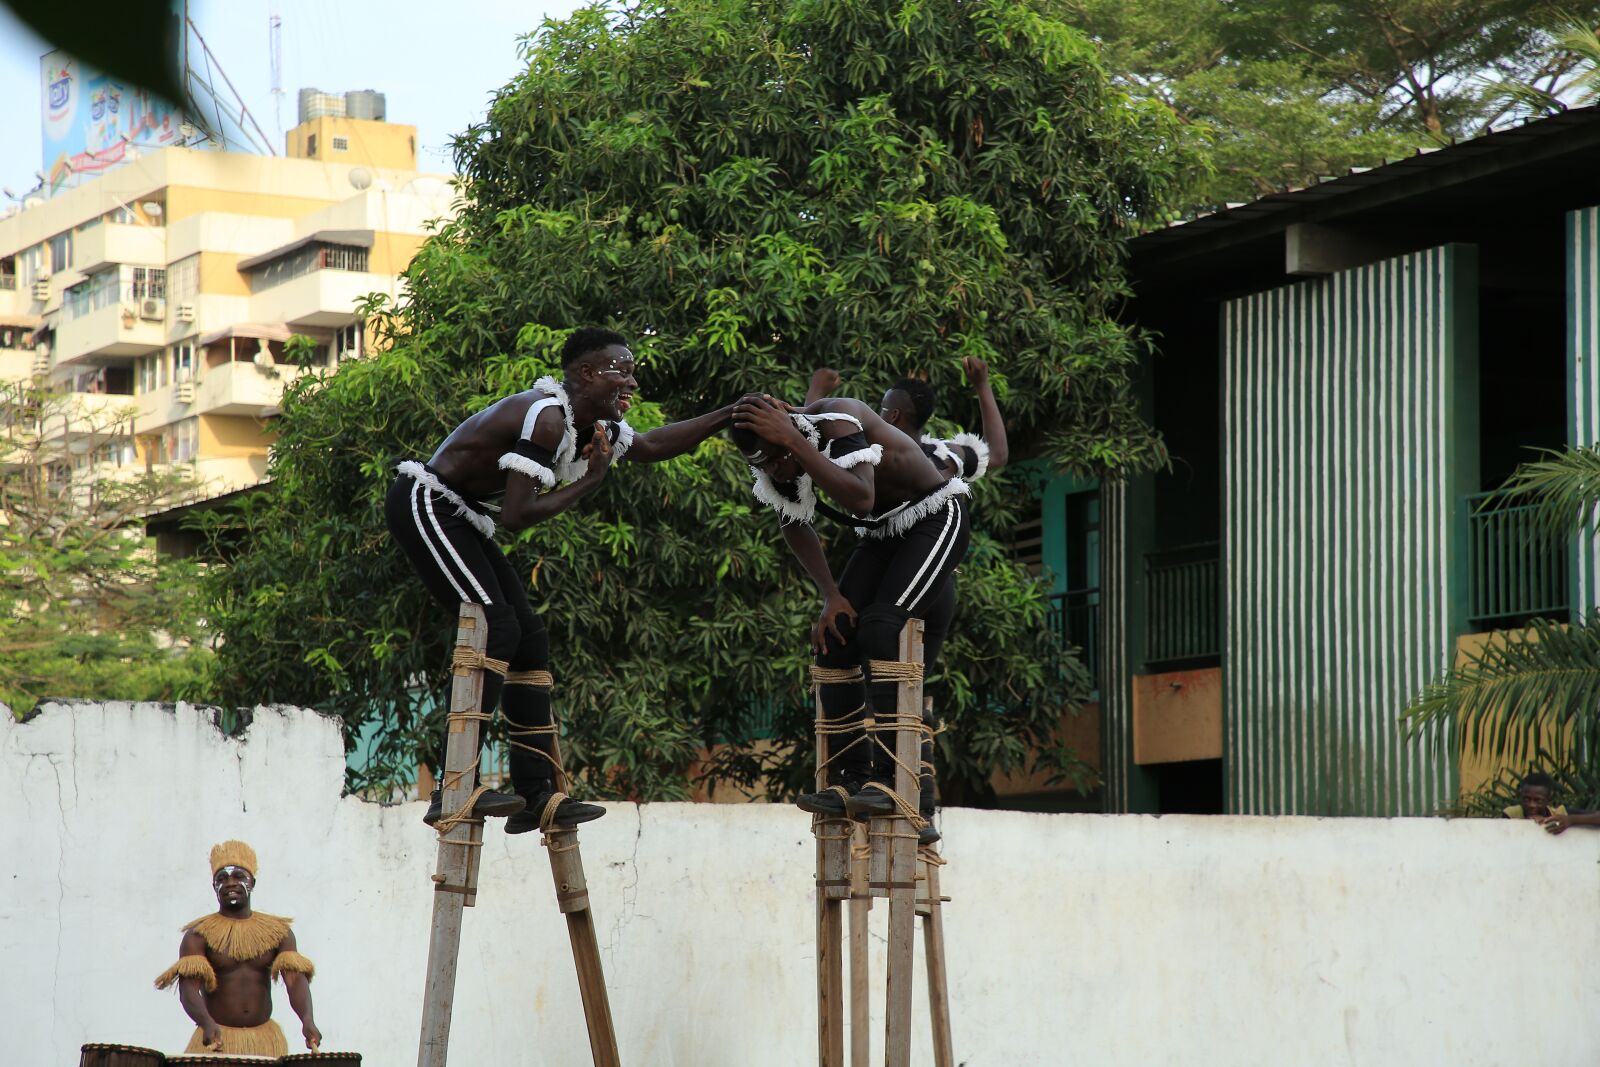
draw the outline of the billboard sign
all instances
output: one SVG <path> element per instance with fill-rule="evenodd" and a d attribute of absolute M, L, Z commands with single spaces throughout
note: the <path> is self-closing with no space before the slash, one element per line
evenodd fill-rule
<path fill-rule="evenodd" d="M 179 143 L 181 113 L 147 90 L 113 79 L 59 49 L 41 57 L 41 97 L 43 104 L 43 169 L 50 192 L 77 184 L 130 159 L 129 149 L 157 149 Z"/>

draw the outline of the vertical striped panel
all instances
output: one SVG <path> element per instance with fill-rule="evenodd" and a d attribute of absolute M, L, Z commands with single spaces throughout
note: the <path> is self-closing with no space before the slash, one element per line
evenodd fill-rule
<path fill-rule="evenodd" d="M 1101 549 L 1102 555 L 1100 597 L 1102 736 L 1102 758 L 1104 803 L 1106 812 L 1124 812 L 1129 809 L 1130 797 L 1129 769 L 1132 765 L 1132 682 L 1128 664 L 1128 574 L 1126 541 L 1127 491 L 1126 481 L 1108 479 L 1101 484 Z"/>
<path fill-rule="evenodd" d="M 1458 346 L 1451 329 L 1454 301 L 1476 299 L 1460 285 L 1452 249 L 1438 248 L 1228 302 L 1222 312 L 1225 531 L 1222 560 L 1225 610 L 1224 747 L 1227 809 L 1238 813 L 1391 815 L 1432 813 L 1455 795 L 1455 766 L 1441 746 L 1403 740 L 1398 715 L 1424 684 L 1451 663 L 1458 592 L 1449 572 L 1459 462 L 1449 432 Z M 1470 358 L 1461 373 L 1477 374 Z"/>
<path fill-rule="evenodd" d="M 1600 206 L 1569 212 L 1566 222 L 1568 350 L 1568 444 L 1575 446 L 1600 445 Z M 1592 533 L 1575 537 L 1571 559 L 1572 606 L 1575 617 L 1592 614 L 1600 601 L 1600 541 Z"/>

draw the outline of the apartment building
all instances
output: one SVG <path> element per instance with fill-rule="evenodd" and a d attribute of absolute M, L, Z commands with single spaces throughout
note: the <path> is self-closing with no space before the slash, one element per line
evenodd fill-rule
<path fill-rule="evenodd" d="M 202 496 L 215 496 L 258 483 L 263 477 L 283 388 L 306 369 L 285 359 L 285 345 L 298 334 L 313 345 L 307 365 L 332 367 L 363 352 L 368 338 L 356 305 L 369 292 L 398 295 L 402 272 L 425 237 L 428 223 L 449 215 L 453 195 L 448 176 L 417 170 L 415 126 L 383 122 L 380 95 L 376 118 L 355 118 L 320 106 L 287 134 L 285 156 L 262 156 L 185 147 L 150 150 L 111 170 L 47 198 L 31 196 L 0 219 L 0 379 L 40 377 L 72 392 L 85 427 L 63 427 L 60 478 L 88 468 L 141 470 L 185 466 L 203 483 Z"/>
<path fill-rule="evenodd" d="M 1600 198 L 1591 179 L 1600 160 L 1600 108 L 1588 106 L 1269 197 L 1136 237 L 1129 246 L 1134 297 L 1127 315 L 1158 338 L 1138 380 L 1145 414 L 1163 434 L 1175 459 L 1170 469 L 1101 484 L 1052 482 L 1042 499 L 1042 534 L 1063 609 L 1057 615 L 1069 639 L 1098 653 L 1105 810 L 1376 817 L 1425 815 L 1448 807 L 1498 772 L 1449 734 L 1407 739 L 1398 718 L 1409 702 L 1468 648 L 1538 617 L 1564 622 L 1600 607 L 1600 538 L 1549 536 L 1524 502 L 1495 494 L 1518 464 L 1554 447 L 1600 441 Z"/>

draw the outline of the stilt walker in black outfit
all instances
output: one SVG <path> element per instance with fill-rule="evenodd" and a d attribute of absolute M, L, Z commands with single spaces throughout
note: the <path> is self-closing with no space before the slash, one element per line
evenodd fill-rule
<path fill-rule="evenodd" d="M 953 572 L 966 553 L 971 528 L 965 481 L 941 473 L 918 444 L 859 401 L 828 398 L 793 412 L 769 398 L 744 398 L 734 408 L 732 437 L 753 469 L 755 495 L 781 515 L 783 536 L 823 597 L 823 610 L 812 634 L 817 666 L 832 672 L 821 690 L 824 716 L 838 725 L 828 749 L 829 788 L 799 797 L 801 809 L 829 818 L 893 813 L 893 731 L 868 738 L 864 725 L 869 702 L 875 719 L 894 721 L 897 683 L 872 677 L 871 660 L 896 661 L 900 633 L 909 617 L 929 621 L 924 661 L 933 664 L 954 608 Z M 853 528 L 861 537 L 836 583 L 812 524 L 819 513 Z M 818 490 L 830 496 L 838 508 L 818 500 Z"/>
<path fill-rule="evenodd" d="M 634 358 L 620 333 L 591 327 L 574 331 L 563 348 L 564 382 L 542 377 L 532 388 L 500 400 L 457 426 L 427 462 L 401 462 L 385 503 L 387 525 L 432 596 L 447 608 L 452 624 L 461 601 L 482 605 L 489 626 L 482 707 L 489 714 L 499 705 L 507 721 L 513 794 L 486 792 L 474 804 L 476 814 L 508 818 L 507 833 L 534 831 L 555 791 L 549 639 L 542 619 L 530 607 L 524 586 L 493 539 L 496 527 L 489 501 L 502 496 L 498 525 L 518 531 L 563 512 L 597 488 L 615 461 L 658 462 L 686 453 L 728 424 L 733 405 L 637 435 L 623 418 L 637 389 Z M 566 797 L 555 810 L 553 824 L 568 827 L 603 816 L 605 809 Z M 440 818 L 441 792 L 436 788 L 424 821 L 431 825 Z"/>

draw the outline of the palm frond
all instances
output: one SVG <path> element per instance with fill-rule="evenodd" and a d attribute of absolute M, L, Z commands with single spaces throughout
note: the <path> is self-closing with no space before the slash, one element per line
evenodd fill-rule
<path fill-rule="evenodd" d="M 1540 530 L 1553 536 L 1565 536 L 1573 532 L 1595 529 L 1600 512 L 1600 445 L 1570 447 L 1564 451 L 1546 450 L 1546 458 L 1521 464 L 1496 496 L 1485 502 L 1488 507 L 1510 499 L 1533 505 L 1533 521 Z"/>
<path fill-rule="evenodd" d="M 1494 634 L 1479 650 L 1465 652 L 1465 662 L 1425 688 L 1401 716 L 1409 736 L 1418 737 L 1432 724 L 1453 724 L 1465 750 L 1494 753 L 1503 760 L 1518 761 L 1552 744 L 1588 746 L 1600 737 L 1600 617 L 1568 627 L 1545 620 L 1535 620 L 1526 631 Z"/>
<path fill-rule="evenodd" d="M 1600 97 L 1600 35 L 1595 28 L 1574 19 L 1552 42 L 1555 50 L 1576 56 L 1584 67 L 1565 88 L 1569 91 L 1576 90 L 1578 104 L 1590 104 Z"/>

